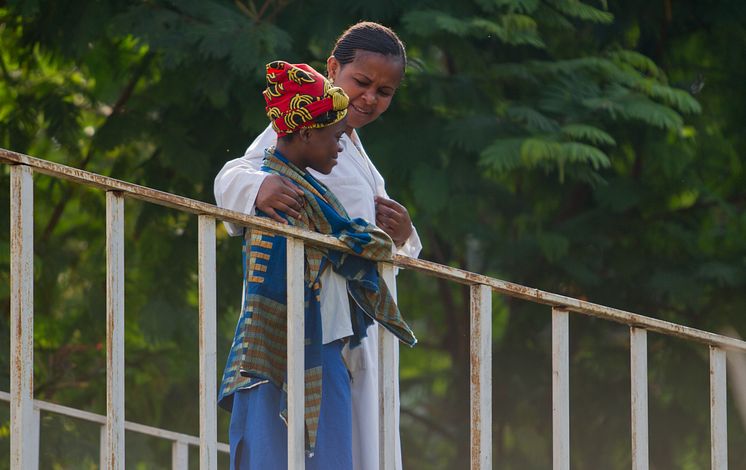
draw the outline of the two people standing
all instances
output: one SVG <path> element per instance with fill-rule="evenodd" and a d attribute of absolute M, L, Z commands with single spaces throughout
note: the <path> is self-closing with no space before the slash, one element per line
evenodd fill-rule
<path fill-rule="evenodd" d="M 329 174 L 318 173 L 311 168 L 308 172 L 332 192 L 350 218 L 361 218 L 373 222 L 391 238 L 400 254 L 416 257 L 421 249 L 420 241 L 405 208 L 388 197 L 382 177 L 366 154 L 356 130 L 370 123 L 386 111 L 403 77 L 406 66 L 406 54 L 403 44 L 390 29 L 375 23 L 363 22 L 352 26 L 340 36 L 327 62 L 327 75 L 333 86 L 341 88 L 349 98 L 345 127 L 340 136 L 337 164 Z M 260 170 L 267 149 L 277 145 L 277 131 L 270 126 L 250 145 L 244 157 L 228 162 L 216 178 L 215 194 L 219 206 L 250 214 L 259 213 L 287 223 L 282 214 L 293 220 L 301 216 L 307 201 L 302 188 L 281 175 Z M 350 348 L 351 342 L 343 346 L 337 342 L 350 376 L 351 415 L 352 419 L 351 440 L 353 469 L 378 469 L 378 327 L 370 328 L 358 347 Z M 351 312 L 347 281 L 330 268 L 320 273 L 322 320 L 332 318 L 350 318 Z M 243 231 L 240 227 L 227 226 L 230 234 L 239 236 Z M 324 336 L 335 328 L 333 323 L 324 324 Z M 401 462 L 400 449 L 396 459 Z"/>

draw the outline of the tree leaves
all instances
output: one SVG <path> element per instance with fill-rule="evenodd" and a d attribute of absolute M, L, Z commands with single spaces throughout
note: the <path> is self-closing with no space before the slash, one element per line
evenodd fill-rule
<path fill-rule="evenodd" d="M 548 3 L 567 16 L 594 23 L 608 24 L 613 21 L 613 15 L 609 12 L 598 9 L 578 0 L 548 0 Z"/>
<path fill-rule="evenodd" d="M 525 126 L 527 130 L 534 132 L 540 132 L 547 133 L 559 131 L 559 124 L 554 120 L 548 117 L 536 110 L 527 106 L 511 106 L 506 113 L 507 117 L 519 122 Z"/>
<path fill-rule="evenodd" d="M 630 93 L 619 89 L 609 99 L 596 98 L 583 100 L 583 104 L 591 109 L 604 112 L 613 119 L 631 119 L 640 121 L 662 129 L 679 130 L 683 125 L 683 119 L 677 112 L 670 108 L 652 101 L 642 95 Z"/>
<path fill-rule="evenodd" d="M 544 47 L 544 43 L 539 36 L 535 20 L 529 16 L 515 13 L 506 13 L 495 19 L 489 19 L 484 17 L 460 18 L 435 10 L 422 10 L 408 13 L 403 19 L 404 23 L 413 32 L 419 35 L 427 37 L 439 34 L 451 34 L 459 37 L 496 38 L 504 43 L 514 45 L 528 45 L 540 48 Z"/>
<path fill-rule="evenodd" d="M 539 138 L 527 138 L 525 139 L 499 139 L 483 151 L 481 157 L 481 163 L 496 171 L 501 172 L 512 170 L 522 167 L 531 169 L 536 168 L 549 168 L 556 167 L 559 172 L 560 181 L 564 180 L 565 169 L 572 164 L 589 164 L 595 169 L 610 166 L 610 159 L 605 153 L 593 146 L 577 142 L 560 142 Z"/>
<path fill-rule="evenodd" d="M 583 140 L 596 145 L 604 145 L 611 146 L 616 145 L 616 142 L 610 134 L 594 126 L 582 124 L 569 124 L 562 127 L 561 130 L 562 134 L 572 139 Z"/>

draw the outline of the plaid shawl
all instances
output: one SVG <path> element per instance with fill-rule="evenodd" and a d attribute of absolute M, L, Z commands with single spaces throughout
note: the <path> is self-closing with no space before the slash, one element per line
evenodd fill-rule
<path fill-rule="evenodd" d="M 336 237 L 348 246 L 358 256 L 308 245 L 305 249 L 304 288 L 305 310 L 305 422 L 307 452 L 312 453 L 315 446 L 321 399 L 321 365 L 322 327 L 320 307 L 320 276 L 324 269 L 331 268 L 347 279 L 353 335 L 350 346 L 355 347 L 365 335 L 367 327 L 376 320 L 410 347 L 417 343 L 414 335 L 402 317 L 384 281 L 378 274 L 375 261 L 391 260 L 393 243 L 386 233 L 360 218 L 351 220 L 333 193 L 311 175 L 294 166 L 272 147 L 265 152 L 264 171 L 288 177 L 303 190 L 306 200 L 298 220 L 285 217 L 291 225 Z M 243 253 L 244 271 L 244 289 L 242 310 L 220 389 L 219 404 L 228 410 L 232 405 L 232 393 L 270 381 L 284 391 L 279 414 L 286 420 L 286 330 L 287 326 L 286 289 L 286 238 L 256 229 L 245 233 Z"/>

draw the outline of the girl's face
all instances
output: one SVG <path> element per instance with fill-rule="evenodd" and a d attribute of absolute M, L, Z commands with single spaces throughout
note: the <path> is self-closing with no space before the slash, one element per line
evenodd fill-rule
<path fill-rule="evenodd" d="M 302 153 L 304 160 L 298 165 L 304 168 L 311 168 L 323 174 L 329 174 L 337 162 L 338 153 L 342 151 L 339 141 L 348 125 L 346 116 L 338 122 L 329 126 L 311 129 L 307 128 L 301 129 L 298 136 L 304 145 Z"/>
<path fill-rule="evenodd" d="M 347 126 L 353 129 L 360 128 L 375 120 L 388 108 L 403 76 L 403 63 L 401 58 L 358 49 L 352 62 L 342 65 L 332 55 L 327 61 L 327 69 L 329 78 L 333 80 L 335 86 L 341 87 L 349 97 L 348 119 Z"/>

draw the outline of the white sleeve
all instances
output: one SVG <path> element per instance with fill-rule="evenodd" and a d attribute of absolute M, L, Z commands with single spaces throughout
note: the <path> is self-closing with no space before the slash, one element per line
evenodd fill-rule
<path fill-rule="evenodd" d="M 422 250 L 422 245 L 416 228 L 412 224 L 412 231 L 409 237 L 403 245 L 397 248 L 396 254 L 417 258 Z M 382 176 L 367 156 L 365 155 L 375 181 L 376 191 L 376 195 L 390 199 L 385 188 L 385 182 Z"/>
<path fill-rule="evenodd" d="M 276 132 L 269 126 L 263 133 L 259 135 L 249 147 L 244 156 L 227 162 L 215 178 L 214 191 L 217 206 L 250 215 L 254 215 L 256 196 L 267 174 L 260 170 L 262 163 L 265 149 L 276 144 Z M 227 222 L 223 222 L 230 236 L 241 235 L 243 228 Z"/>

